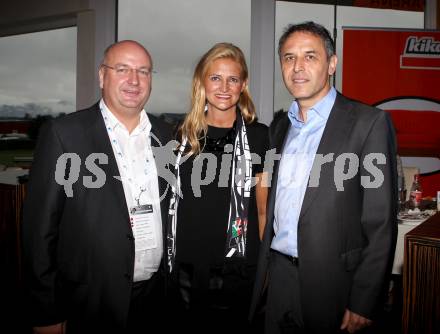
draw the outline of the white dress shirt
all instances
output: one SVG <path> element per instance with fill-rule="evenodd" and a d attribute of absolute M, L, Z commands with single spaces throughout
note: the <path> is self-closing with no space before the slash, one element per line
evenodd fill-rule
<path fill-rule="evenodd" d="M 271 248 L 284 254 L 296 257 L 299 257 L 298 242 L 298 222 L 314 159 L 329 116 L 336 99 L 336 90 L 332 87 L 326 96 L 307 111 L 307 122 L 304 122 L 299 115 L 299 105 L 295 100 L 289 109 L 288 116 L 291 122 L 286 142 L 284 146 L 279 167 L 274 214 L 274 231 L 275 235 L 271 244 Z"/>
<path fill-rule="evenodd" d="M 150 136 L 151 124 L 145 111 L 143 109 L 140 115 L 140 122 L 130 134 L 127 129 L 106 106 L 102 99 L 100 105 L 119 170 L 124 191 L 127 206 L 130 215 L 130 209 L 138 205 L 150 204 L 154 206 L 152 216 L 156 238 L 157 247 L 135 252 L 135 263 L 133 281 L 139 281 L 148 279 L 158 270 L 163 254 L 162 224 L 159 194 L 158 178 L 157 171 L 151 147 L 151 140 Z"/>

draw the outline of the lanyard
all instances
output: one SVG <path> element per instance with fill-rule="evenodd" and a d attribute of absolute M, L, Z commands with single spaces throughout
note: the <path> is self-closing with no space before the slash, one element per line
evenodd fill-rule
<path fill-rule="evenodd" d="M 154 160 L 152 156 L 151 142 L 150 135 L 146 133 L 147 146 L 146 149 L 146 165 L 143 171 L 144 173 L 144 182 L 140 183 L 136 182 L 136 178 L 133 174 L 131 178 L 128 175 L 128 165 L 126 157 L 123 153 L 120 145 L 115 133 L 113 129 L 109 123 L 108 114 L 107 110 L 101 106 L 101 111 L 110 141 L 115 153 L 115 157 L 119 163 L 120 168 L 121 179 L 128 182 L 129 186 L 131 190 L 131 193 L 136 205 L 140 205 L 140 197 L 146 190 L 150 188 L 151 181 L 148 180 L 149 170 L 154 170 L 150 168 L 155 168 L 152 163 Z M 135 192 L 138 192 L 137 197 Z"/>

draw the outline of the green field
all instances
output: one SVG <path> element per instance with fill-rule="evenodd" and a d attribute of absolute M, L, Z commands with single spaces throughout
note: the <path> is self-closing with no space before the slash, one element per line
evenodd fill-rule
<path fill-rule="evenodd" d="M 27 149 L 17 149 L 15 150 L 0 150 L 0 164 L 9 167 L 29 167 L 31 163 L 28 161 L 26 161 L 28 157 L 32 157 L 33 153 L 33 150 Z"/>

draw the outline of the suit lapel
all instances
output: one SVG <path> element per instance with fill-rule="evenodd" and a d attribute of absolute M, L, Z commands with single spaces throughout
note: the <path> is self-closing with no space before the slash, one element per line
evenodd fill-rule
<path fill-rule="evenodd" d="M 106 182 L 110 188 L 109 188 L 112 195 L 116 197 L 115 205 L 123 215 L 128 225 L 129 219 L 128 210 L 120 174 L 114 154 L 102 116 L 99 108 L 99 104 L 96 104 L 91 111 L 95 113 L 95 119 L 90 129 L 93 133 L 91 135 L 94 141 L 95 152 L 104 153 L 108 158 L 108 165 L 99 165 L 103 169 L 106 175 Z"/>
<path fill-rule="evenodd" d="M 318 147 L 317 154 L 325 155 L 329 153 L 334 153 L 333 163 L 341 150 L 344 143 L 345 143 L 353 125 L 353 121 L 354 119 L 351 110 L 352 105 L 348 103 L 348 100 L 338 93 L 323 133 L 320 143 Z M 300 215 L 300 221 L 304 214 L 306 213 L 317 194 L 321 186 L 313 187 L 308 186 L 304 198 Z M 316 163 L 318 163 L 316 157 L 315 158 L 312 169 L 314 168 Z"/>
<path fill-rule="evenodd" d="M 274 135 L 273 140 L 273 146 L 278 154 L 282 152 L 287 136 L 290 125 L 290 121 L 286 114 L 282 116 L 282 117 L 273 131 Z M 272 172 L 273 178 L 271 182 L 271 186 L 268 205 L 268 212 L 269 214 L 268 221 L 273 222 L 275 204 L 277 185 L 278 174 L 279 168 L 280 160 L 275 160 L 274 164 L 273 173 Z M 274 224 L 266 224 L 272 226 Z"/>

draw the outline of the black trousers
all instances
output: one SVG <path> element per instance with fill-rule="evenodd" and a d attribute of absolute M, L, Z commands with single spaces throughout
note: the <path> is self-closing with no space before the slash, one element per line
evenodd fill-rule
<path fill-rule="evenodd" d="M 303 334 L 311 332 L 310 326 L 304 325 L 301 303 L 301 293 L 299 277 L 300 260 L 292 261 L 292 258 L 271 249 L 269 269 L 269 282 L 267 294 L 267 299 L 265 321 L 265 334 L 282 334 L 286 333 L 293 334 Z M 356 334 L 373 334 L 394 332 L 394 330 L 390 330 L 379 321 L 375 321 L 373 325 L 356 332 Z M 320 331 L 319 334 L 328 333 L 349 333 L 345 330 L 340 330 L 338 325 L 337 327 L 326 331 Z M 317 318 L 316 321 L 321 320 Z"/>
<path fill-rule="evenodd" d="M 127 326 L 127 333 L 133 334 L 138 333 L 146 333 L 151 326 L 152 323 L 159 325 L 165 317 L 165 305 L 166 307 L 164 274 L 160 272 L 156 272 L 149 280 L 137 282 L 133 283 L 133 286 L 128 319 Z"/>
<path fill-rule="evenodd" d="M 249 334 L 257 334 L 262 333 L 262 328 L 256 323 L 250 324 L 247 319 L 255 272 L 253 267 L 246 268 L 245 264 L 231 263 L 218 267 L 206 268 L 206 275 L 198 277 L 198 271 L 194 269 L 194 265 L 179 263 L 176 280 L 178 287 L 176 318 L 180 325 L 179 329 L 176 333 L 206 334 L 230 334 L 234 333 Z"/>
<path fill-rule="evenodd" d="M 291 258 L 276 251 L 272 250 L 269 267 L 269 282 L 267 296 L 267 301 L 265 323 L 265 334 L 298 333 L 305 333 L 300 300 L 300 293 L 299 274 L 298 269 L 299 263 Z"/>

